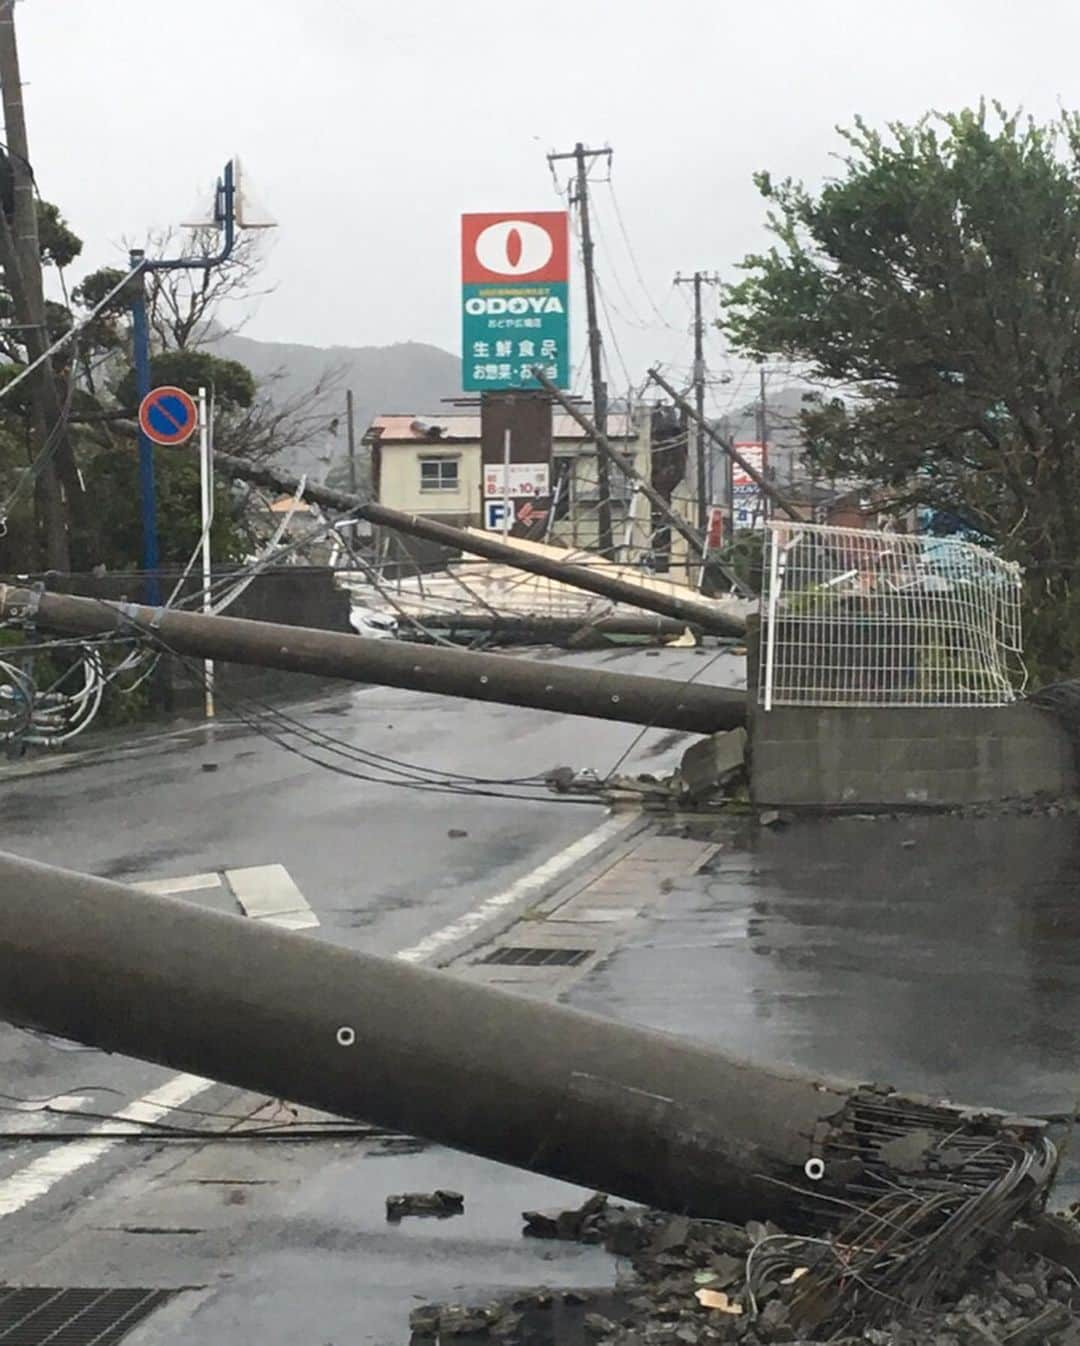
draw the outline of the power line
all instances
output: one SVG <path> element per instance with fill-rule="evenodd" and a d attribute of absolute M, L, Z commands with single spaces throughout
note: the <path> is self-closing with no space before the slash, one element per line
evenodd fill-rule
<path fill-rule="evenodd" d="M 522 801 L 589 804 L 603 802 L 598 798 L 556 796 L 549 794 L 544 777 L 488 778 L 424 767 L 361 748 L 306 724 L 253 696 L 223 696 L 217 688 L 214 693 L 241 722 L 281 748 L 323 769 L 367 783 L 413 789 L 423 793 L 452 794 Z M 152 645 L 171 655 L 198 685 L 206 686 L 203 664 L 176 651 L 152 628 L 128 616 L 128 622 Z M 368 768 L 368 773 L 313 755 L 316 751 Z M 371 770 L 389 771 L 389 776 L 372 776 Z M 312 751 L 306 751 L 290 739 L 297 739 Z"/>
<path fill-rule="evenodd" d="M 615 188 L 612 170 L 609 174 L 609 189 L 618 225 L 639 284 L 649 303 L 660 322 L 671 331 L 677 330 L 664 316 L 654 300 L 650 290 L 646 284 L 626 227 Z"/>

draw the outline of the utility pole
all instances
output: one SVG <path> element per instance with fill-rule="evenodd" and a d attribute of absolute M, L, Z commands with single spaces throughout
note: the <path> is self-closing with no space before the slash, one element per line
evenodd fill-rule
<path fill-rule="evenodd" d="M 355 519 L 366 519 L 375 525 L 431 541 L 445 548 L 475 555 L 631 606 L 658 613 L 720 635 L 745 635 L 743 615 L 711 600 L 679 592 L 679 586 L 652 587 L 627 581 L 619 567 L 570 563 L 524 549 L 492 533 L 458 528 L 431 517 L 412 514 L 299 478 L 267 464 L 217 452 L 214 459 L 221 471 L 289 495 L 302 491 L 306 500 Z"/>
<path fill-rule="evenodd" d="M 709 494 L 706 467 L 706 438 L 702 427 L 705 421 L 705 386 L 704 325 L 702 303 L 702 285 L 719 283 L 719 275 L 695 271 L 692 277 L 675 276 L 674 285 L 689 284 L 693 285 L 694 305 L 694 351 L 693 382 L 697 420 L 693 425 L 694 460 L 698 506 L 697 515 L 697 525 L 703 532 L 708 526 Z"/>
<path fill-rule="evenodd" d="M 578 667 L 542 664 L 509 656 L 364 638 L 353 634 L 130 604 L 119 604 L 0 585 L 0 617 L 29 616 L 43 629 L 85 634 L 140 631 L 150 640 L 175 653 L 210 660 L 221 660 L 476 700 L 704 734 L 743 726 L 747 715 L 747 693 L 736 689 Z"/>
<path fill-rule="evenodd" d="M 762 462 L 763 471 L 766 477 L 770 476 L 768 457 L 768 434 L 766 388 L 766 370 L 763 364 L 759 366 L 759 405 L 758 409 L 759 429 L 758 439 L 761 446 Z M 764 496 L 761 503 L 761 507 L 767 520 L 769 513 L 769 498 Z"/>
<path fill-rule="evenodd" d="M 707 437 L 720 447 L 732 462 L 738 465 L 759 488 L 772 506 L 781 510 L 790 518 L 797 521 L 802 519 L 801 511 L 771 481 L 737 450 L 731 440 L 724 437 L 707 421 L 699 419 L 696 411 L 678 391 L 655 367 L 648 371 L 648 378 L 669 396 L 676 407 L 701 427 Z"/>
<path fill-rule="evenodd" d="M 346 394 L 346 408 L 348 459 L 348 476 L 350 493 L 354 495 L 357 493 L 357 483 L 355 449 L 354 399 L 352 389 L 347 389 Z"/>
<path fill-rule="evenodd" d="M 549 164 L 572 158 L 576 164 L 576 188 L 570 203 L 578 205 L 581 230 L 593 406 L 593 421 L 599 434 L 606 437 L 608 404 L 606 383 L 603 376 L 602 340 L 597 317 L 594 252 L 589 211 L 587 161 L 601 157 L 611 161 L 612 149 L 589 150 L 579 141 L 572 152 L 548 154 Z M 613 551 L 609 467 L 606 458 L 598 451 L 597 456 L 599 552 L 610 557 Z"/>
<path fill-rule="evenodd" d="M 774 1220 L 794 1234 L 822 1233 L 844 1254 L 814 1259 L 786 1307 L 785 1319 L 803 1339 L 827 1319 L 833 1340 L 853 1313 L 854 1281 L 873 1299 L 919 1303 L 929 1284 L 949 1285 L 1023 1215 L 1039 1216 L 1057 1172 L 1058 1156 L 1047 1122 L 769 1067 L 728 1055 L 716 1044 L 688 1041 L 412 964 L 413 957 L 385 958 L 187 902 L 0 853 L 0 1018 L 10 1023 L 376 1125 L 647 1205 L 723 1221 Z"/>
<path fill-rule="evenodd" d="M 34 177 L 30 159 L 16 38 L 13 0 L 0 0 L 0 93 L 2 97 L 11 197 L 4 201 L 0 231 L 0 258 L 20 323 L 25 329 L 25 346 L 31 362 L 43 355 L 49 346 L 43 286 Z M 54 369 L 50 360 L 43 361 L 31 378 L 33 427 L 37 444 L 36 499 L 44 529 L 47 566 L 62 571 L 71 571 L 68 512 L 79 518 L 82 488 L 67 433 Z M 67 493 L 67 508 L 59 485 L 62 477 Z"/>

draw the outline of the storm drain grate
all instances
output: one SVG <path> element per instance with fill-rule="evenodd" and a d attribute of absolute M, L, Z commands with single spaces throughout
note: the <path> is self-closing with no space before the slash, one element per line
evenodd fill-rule
<path fill-rule="evenodd" d="M 174 1290 L 135 1288 L 122 1289 L 37 1287 L 33 1288 L 0 1287 L 0 1346 L 91 1346 L 109 1346 L 120 1341 L 137 1325 L 176 1294 Z"/>
<path fill-rule="evenodd" d="M 539 967 L 548 966 L 576 966 L 585 961 L 594 950 L 557 947 L 540 947 L 508 946 L 497 948 L 479 961 L 484 964 Z"/>

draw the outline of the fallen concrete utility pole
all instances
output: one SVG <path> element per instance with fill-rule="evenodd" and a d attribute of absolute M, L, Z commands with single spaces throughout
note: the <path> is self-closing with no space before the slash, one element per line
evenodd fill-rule
<path fill-rule="evenodd" d="M 0 616 L 25 618 L 46 629 L 82 635 L 134 632 L 174 653 L 479 700 L 706 734 L 743 725 L 746 717 L 746 692 L 732 689 L 548 663 L 539 664 L 518 658 L 364 638 L 350 634 L 33 591 L 0 584 Z"/>
<path fill-rule="evenodd" d="M 467 552 L 629 605 L 665 615 L 715 634 L 737 636 L 745 634 L 746 626 L 744 618 L 715 604 L 645 588 L 604 573 L 603 565 L 591 568 L 575 563 L 563 562 L 526 552 L 494 537 L 468 531 L 423 516 L 411 514 L 320 485 L 310 484 L 274 468 L 222 453 L 215 453 L 215 469 L 280 492 L 295 494 L 302 489 L 305 499 L 335 511 L 433 542 L 450 549 Z"/>
<path fill-rule="evenodd" d="M 679 409 L 704 431 L 706 435 L 726 453 L 743 470 L 774 505 L 792 519 L 801 520 L 803 516 L 793 504 L 751 463 L 723 436 L 704 417 L 700 417 L 695 409 L 654 367 L 648 371 L 648 377 L 668 395 Z"/>
<path fill-rule="evenodd" d="M 755 1066 L 694 1042 L 622 1024 L 164 897 L 0 853 L 0 1018 L 19 1025 L 443 1143 L 487 1158 L 672 1210 L 739 1221 L 774 1218 L 790 1231 L 837 1226 L 842 1255 L 805 1260 L 807 1313 L 821 1317 L 821 1295 L 873 1293 L 878 1308 L 946 1277 L 1045 1195 L 1057 1157 L 1040 1123 Z"/>
<path fill-rule="evenodd" d="M 579 426 L 596 447 L 625 477 L 636 485 L 671 527 L 682 536 L 698 557 L 704 559 L 706 554 L 706 545 L 701 533 L 673 509 L 670 504 L 635 467 L 614 449 L 606 435 L 601 434 L 588 416 L 547 377 L 542 370 L 534 368 L 533 375 L 548 393 Z M 735 573 L 720 563 L 716 563 L 719 570 L 738 592 L 752 597 L 752 591 Z"/>
<path fill-rule="evenodd" d="M 687 625 L 657 615 L 651 618 L 643 614 L 614 615 L 600 618 L 531 616 L 524 613 L 516 614 L 508 611 L 487 613 L 445 612 L 417 613 L 415 620 L 424 627 L 463 632 L 489 632 L 502 636 L 522 636 L 537 642 L 561 640 L 579 633 L 584 636 L 594 633 L 600 636 L 650 637 L 657 640 L 676 639 L 684 635 Z M 409 614 L 393 613 L 399 622 L 407 626 L 412 619 Z"/>

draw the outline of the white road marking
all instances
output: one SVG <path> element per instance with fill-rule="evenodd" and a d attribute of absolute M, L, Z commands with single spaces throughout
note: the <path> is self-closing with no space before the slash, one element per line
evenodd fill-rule
<path fill-rule="evenodd" d="M 226 882 L 247 917 L 292 929 L 310 928 L 319 924 L 317 917 L 284 866 L 279 864 L 225 870 Z"/>
<path fill-rule="evenodd" d="M 122 1131 L 138 1134 L 139 1123 L 158 1122 L 174 1109 L 182 1107 L 213 1085 L 213 1081 L 182 1073 L 116 1113 L 113 1118 L 93 1128 L 88 1139 L 61 1143 L 0 1182 L 0 1218 L 11 1215 L 47 1194 L 53 1187 L 103 1157 L 120 1142 L 112 1133 Z M 618 814 L 555 855 L 497 895 L 487 899 L 467 914 L 395 956 L 406 962 L 420 963 L 479 929 L 503 911 L 543 888 L 636 822 L 636 817 Z M 281 866 L 264 866 L 226 872 L 228 882 L 243 905 L 242 890 L 267 912 L 258 918 L 276 924 L 305 919 L 302 910 L 285 911 L 273 905 L 272 894 L 282 895 L 285 891 L 280 874 L 267 874 L 271 870 L 280 870 L 298 895 L 295 885 Z M 191 879 L 153 882 L 184 884 L 183 888 L 153 891 L 192 891 Z M 310 911 L 307 902 L 300 896 L 302 907 Z"/>
<path fill-rule="evenodd" d="M 412 963 L 426 963 L 437 953 L 478 930 L 502 912 L 544 888 L 559 876 L 637 821 L 636 815 L 617 815 L 552 857 L 536 869 L 521 878 L 504 891 L 488 899 L 453 923 L 431 934 L 417 944 L 398 953 L 396 958 Z"/>
<path fill-rule="evenodd" d="M 181 1107 L 210 1087 L 213 1082 L 193 1075 L 181 1074 L 169 1080 L 161 1087 L 117 1112 L 113 1118 L 92 1128 L 90 1139 L 63 1142 L 0 1182 L 0 1218 L 13 1214 L 44 1195 L 56 1184 L 101 1158 L 120 1142 L 109 1133 L 120 1130 L 138 1134 L 140 1123 L 151 1123 L 161 1120 L 173 1109 Z"/>
<path fill-rule="evenodd" d="M 172 895 L 221 887 L 220 876 L 217 872 L 139 882 L 132 886 L 143 892 L 160 895 Z"/>
<path fill-rule="evenodd" d="M 34 1102 L 15 1104 L 10 1112 L 5 1108 L 0 1128 L 8 1133 L 39 1134 L 55 1125 L 59 1114 L 66 1112 L 76 1113 L 92 1102 L 90 1095 L 56 1095 L 46 1103 Z"/>

